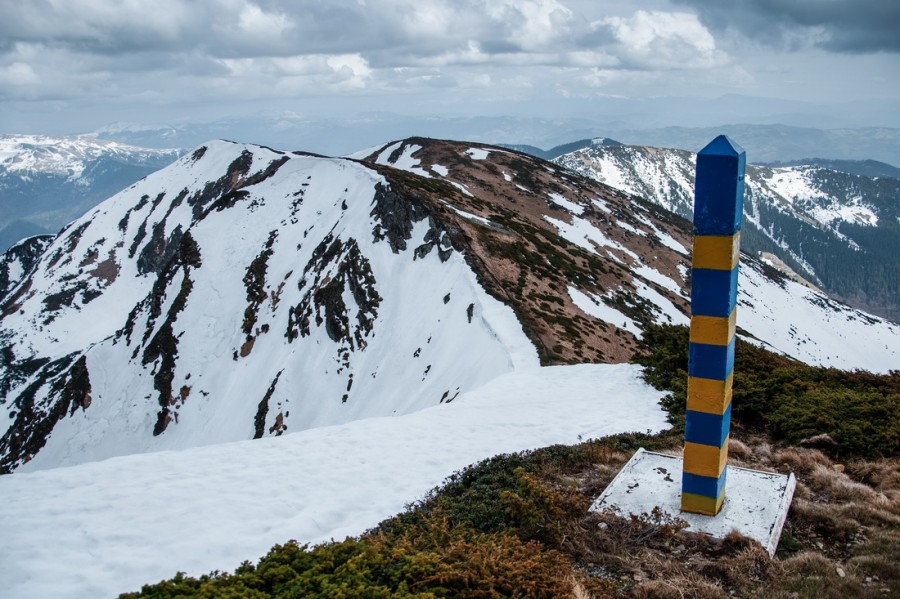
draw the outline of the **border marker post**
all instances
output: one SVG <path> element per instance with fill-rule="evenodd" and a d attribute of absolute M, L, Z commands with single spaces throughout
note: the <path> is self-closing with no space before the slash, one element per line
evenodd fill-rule
<path fill-rule="evenodd" d="M 691 314 L 688 383 L 681 503 L 682 511 L 715 516 L 721 509 L 725 495 L 734 361 L 739 252 L 746 159 L 744 150 L 726 136 L 720 134 L 697 154 L 693 229 L 694 237 L 692 257 Z"/>

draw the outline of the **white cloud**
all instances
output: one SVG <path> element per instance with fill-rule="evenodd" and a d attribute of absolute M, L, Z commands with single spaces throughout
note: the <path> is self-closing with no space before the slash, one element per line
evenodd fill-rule
<path fill-rule="evenodd" d="M 0 85 L 19 86 L 31 85 L 39 82 L 39 78 L 30 65 L 20 62 L 15 62 L 7 66 L 0 67 Z"/>
<path fill-rule="evenodd" d="M 680 12 L 640 11 L 628 18 L 612 17 L 599 21 L 598 25 L 609 27 L 618 43 L 619 55 L 625 65 L 638 69 L 682 69 L 718 67 L 728 62 L 728 55 L 717 49 L 715 39 L 694 14 Z"/>
<path fill-rule="evenodd" d="M 294 26 L 291 20 L 283 13 L 272 13 L 263 11 L 260 7 L 252 3 L 248 3 L 242 7 L 238 16 L 238 26 L 240 31 L 255 39 L 264 39 L 279 38 Z"/>

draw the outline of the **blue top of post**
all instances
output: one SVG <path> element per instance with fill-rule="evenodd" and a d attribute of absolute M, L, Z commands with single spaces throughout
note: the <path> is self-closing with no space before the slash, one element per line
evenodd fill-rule
<path fill-rule="evenodd" d="M 724 135 L 719 135 L 698 153 L 695 184 L 694 235 L 732 235 L 741 229 L 746 154 L 743 148 Z"/>

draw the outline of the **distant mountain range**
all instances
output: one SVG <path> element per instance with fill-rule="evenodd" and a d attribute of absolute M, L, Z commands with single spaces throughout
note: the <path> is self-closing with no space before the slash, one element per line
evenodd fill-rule
<path fill-rule="evenodd" d="M 96 206 L 53 239 L 35 237 L 7 251 L 0 308 L 0 462 L 0 472 L 49 468 L 130 454 L 265 437 L 371 417 L 403 414 L 446 403 L 502 374 L 543 365 L 630 361 L 650 323 L 688 323 L 690 223 L 657 205 L 526 154 L 484 144 L 412 138 L 376 147 L 344 159 L 221 141 L 207 143 Z M 742 337 L 809 363 L 886 372 L 900 362 L 900 326 L 850 308 L 790 279 L 747 253 L 742 255 L 738 321 Z M 862 203 L 854 214 L 865 218 L 869 205 Z"/>
<path fill-rule="evenodd" d="M 815 160 L 810 164 L 776 167 L 748 165 L 742 247 L 751 253 L 773 255 L 802 277 L 856 307 L 900 321 L 900 179 L 884 175 L 898 169 L 872 161 L 855 162 Z M 646 198 L 686 218 L 692 218 L 695 154 L 682 150 L 615 144 L 601 138 L 595 142 L 580 142 L 584 147 L 558 156 L 553 160 L 558 164 L 627 193 Z M 877 172 L 879 176 L 854 175 L 850 172 Z"/>
<path fill-rule="evenodd" d="M 0 251 L 4 251 L 18 240 L 34 235 L 58 232 L 61 227 L 78 217 L 98 203 L 150 173 L 168 165 L 180 155 L 180 150 L 139 148 L 116 142 L 88 137 L 58 137 L 27 135 L 0 135 Z"/>
<path fill-rule="evenodd" d="M 728 124 L 712 127 L 658 127 L 653 119 L 546 118 L 499 116 L 461 117 L 420 117 L 381 113 L 374 113 L 354 118 L 340 119 L 309 118 L 290 115 L 224 119 L 207 122 L 172 125 L 151 125 L 119 123 L 96 130 L 91 135 L 133 145 L 159 148 L 194 147 L 210 139 L 220 138 L 316 152 L 327 155 L 340 155 L 395 139 L 416 135 L 425 137 L 462 139 L 491 144 L 525 144 L 535 149 L 568 144 L 573 140 L 607 137 L 623 143 L 697 151 L 716 135 L 725 134 L 740 142 L 753 163 L 801 160 L 814 157 L 831 160 L 876 160 L 900 168 L 900 129 L 887 127 L 819 128 L 769 124 Z M 544 158 L 556 157 L 528 151 Z"/>

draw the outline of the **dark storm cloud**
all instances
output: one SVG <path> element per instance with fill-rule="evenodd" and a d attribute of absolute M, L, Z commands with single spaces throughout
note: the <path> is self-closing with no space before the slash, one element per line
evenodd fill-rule
<path fill-rule="evenodd" d="M 900 0 L 735 0 L 728 2 L 716 2 L 705 0 L 673 0 L 676 4 L 689 5 L 695 9 L 703 22 L 715 32 L 736 31 L 762 42 L 795 49 L 812 45 L 832 51 L 849 53 L 900 52 Z"/>

